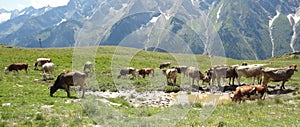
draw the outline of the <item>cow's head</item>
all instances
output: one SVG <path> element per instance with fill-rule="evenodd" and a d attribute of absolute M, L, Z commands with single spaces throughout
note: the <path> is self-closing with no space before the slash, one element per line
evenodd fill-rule
<path fill-rule="evenodd" d="M 50 91 L 50 96 L 53 97 L 53 94 L 59 89 L 54 86 L 51 86 L 49 87 Z"/>
<path fill-rule="evenodd" d="M 298 71 L 297 68 L 297 64 L 292 64 L 288 67 L 294 69 L 294 71 Z"/>
<path fill-rule="evenodd" d="M 6 74 L 10 73 L 9 72 L 9 71 L 8 67 L 5 67 L 4 72 Z"/>

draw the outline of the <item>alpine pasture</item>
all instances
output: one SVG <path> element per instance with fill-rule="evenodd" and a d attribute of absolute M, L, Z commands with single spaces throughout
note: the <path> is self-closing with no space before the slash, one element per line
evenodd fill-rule
<path fill-rule="evenodd" d="M 28 74 L 23 70 L 16 74 L 13 72 L 6 74 L 4 72 L 0 73 L 0 82 L 1 86 L 0 93 L 0 126 L 88 126 L 103 125 L 98 121 L 90 117 L 90 115 L 93 109 L 87 105 L 80 103 L 87 99 L 95 96 L 87 94 L 82 100 L 80 94 L 76 94 L 75 90 L 71 91 L 71 98 L 68 98 L 65 91 L 61 90 L 56 92 L 53 97 L 50 97 L 48 87 L 53 84 L 58 74 L 65 70 L 72 70 L 72 66 L 73 48 L 62 48 L 36 49 L 1 46 L 0 51 L 1 64 L 2 71 L 7 66 L 15 62 L 22 62 L 30 64 Z M 280 82 L 271 82 L 267 85 L 272 86 L 270 89 L 271 94 L 267 96 L 265 100 L 249 101 L 240 104 L 233 102 L 217 105 L 211 114 L 206 119 L 198 119 L 197 115 L 201 114 L 204 109 L 205 111 L 205 106 L 200 103 L 191 103 L 192 109 L 179 121 L 173 124 L 175 126 L 268 126 L 300 126 L 300 120 L 299 118 L 300 114 L 300 72 L 295 72 L 291 79 L 285 85 L 287 90 L 283 91 L 278 90 Z M 87 91 L 106 91 L 117 92 L 119 88 L 125 87 L 129 84 L 133 85 L 136 91 L 150 91 L 162 90 L 167 86 L 165 77 L 161 74 L 162 72 L 157 69 L 154 77 L 139 78 L 132 80 L 128 78 L 121 78 L 115 83 L 112 77 L 111 70 L 113 56 L 117 47 L 109 46 L 99 46 L 94 61 L 94 74 L 90 76 L 96 79 L 96 83 L 88 83 L 87 87 Z M 123 48 L 127 50 L 136 50 L 138 53 L 131 59 L 129 65 L 136 68 L 143 68 L 148 67 L 159 68 L 160 63 L 168 61 L 176 65 L 176 61 L 172 55 L 168 53 L 157 53 L 144 51 L 140 51 L 131 48 Z M 133 106 L 121 97 L 116 98 L 107 98 L 108 101 L 123 106 L 111 106 L 114 110 L 122 113 L 128 115 L 147 118 L 160 113 L 166 110 L 176 107 L 176 105 L 161 108 L 153 107 L 145 107 L 141 108 Z M 280 57 L 263 60 L 237 60 L 226 58 L 226 65 L 242 64 L 242 62 L 268 64 L 267 67 L 286 67 L 292 64 L 296 64 L 300 65 L 300 58 L 296 55 L 286 55 Z M 43 80 L 41 69 L 35 71 L 33 65 L 36 59 L 42 57 L 51 58 L 55 65 L 54 80 Z M 203 73 L 211 66 L 210 57 L 202 55 L 196 55 L 196 58 L 199 70 Z M 184 86 L 189 86 L 189 81 L 179 79 L 178 84 L 187 84 Z M 162 83 L 153 84 L 149 81 L 155 78 Z M 242 78 L 242 82 L 246 83 L 250 83 L 251 79 Z M 180 54 L 188 57 L 193 55 L 188 54 Z M 206 87 L 206 82 L 202 85 L 200 81 L 200 85 Z M 90 47 L 84 47 L 87 51 Z M 125 57 L 126 53 L 120 55 Z M 191 92 L 189 88 L 185 91 Z M 103 106 L 102 103 L 96 106 Z"/>

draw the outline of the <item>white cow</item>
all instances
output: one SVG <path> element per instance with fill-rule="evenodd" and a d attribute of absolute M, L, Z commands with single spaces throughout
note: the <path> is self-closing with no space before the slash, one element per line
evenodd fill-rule
<path fill-rule="evenodd" d="M 88 61 L 84 64 L 83 72 L 87 72 L 87 70 L 88 68 L 90 72 L 94 72 L 94 66 L 92 62 Z"/>
<path fill-rule="evenodd" d="M 266 65 L 267 64 L 251 64 L 253 65 L 239 66 L 236 68 L 236 72 L 238 76 L 237 81 L 238 79 L 238 85 L 241 85 L 240 82 L 241 77 L 245 77 L 247 78 L 251 77 L 253 78 L 252 80 L 252 84 L 254 84 L 255 77 L 257 80 L 259 85 L 261 83 L 262 75 L 262 67 Z"/>
<path fill-rule="evenodd" d="M 52 63 L 44 63 L 46 64 L 42 65 L 42 69 L 43 73 L 41 74 L 43 77 L 45 81 L 47 78 L 47 76 L 51 75 L 52 78 L 54 78 L 54 64 Z"/>

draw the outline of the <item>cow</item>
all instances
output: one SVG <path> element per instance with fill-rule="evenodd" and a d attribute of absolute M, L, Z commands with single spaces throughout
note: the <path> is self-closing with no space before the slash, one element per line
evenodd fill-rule
<path fill-rule="evenodd" d="M 176 68 L 179 72 L 177 73 L 182 73 L 184 77 L 187 76 L 187 68 L 189 67 L 185 66 L 174 66 L 170 68 Z"/>
<path fill-rule="evenodd" d="M 28 64 L 26 63 L 14 63 L 10 64 L 7 68 L 6 66 L 4 70 L 5 74 L 7 74 L 12 71 L 14 71 L 18 73 L 19 70 L 23 70 L 24 69 L 27 74 L 28 72 Z"/>
<path fill-rule="evenodd" d="M 167 80 L 167 84 L 170 85 L 168 84 L 176 85 L 176 81 L 178 72 L 178 70 L 174 68 L 169 68 L 171 69 L 164 69 L 162 70 L 164 75 L 166 76 Z M 173 83 L 171 82 L 173 79 Z"/>
<path fill-rule="evenodd" d="M 207 77 L 203 75 L 204 74 L 199 71 L 201 70 L 199 70 L 195 67 L 190 67 L 186 70 L 188 71 L 186 72 L 188 76 L 192 79 L 192 85 L 194 85 L 194 80 L 197 80 L 197 83 L 200 87 L 199 81 L 202 80 L 203 80 L 202 84 L 206 81 L 207 83 Z"/>
<path fill-rule="evenodd" d="M 217 80 L 218 86 L 220 86 L 221 85 L 220 80 L 224 78 L 229 78 L 229 85 L 234 85 L 234 79 L 238 76 L 235 69 L 237 67 L 236 65 L 230 66 L 222 65 L 219 65 L 215 66 L 206 71 L 207 76 L 208 74 L 209 79 L 213 80 L 212 81 L 212 84 L 214 84 L 216 78 Z M 232 84 L 231 82 L 232 80 Z"/>
<path fill-rule="evenodd" d="M 141 75 L 144 79 L 147 74 L 149 76 L 151 74 L 153 78 L 154 76 L 154 69 L 152 68 L 143 68 L 138 70 L 138 74 Z"/>
<path fill-rule="evenodd" d="M 83 71 L 83 72 L 87 72 L 87 68 L 89 71 L 90 72 L 94 72 L 94 66 L 92 62 L 88 61 L 84 64 Z"/>
<path fill-rule="evenodd" d="M 259 85 L 261 83 L 262 75 L 262 67 L 266 65 L 267 64 L 251 64 L 253 65 L 248 65 L 244 66 L 246 65 L 236 67 L 235 70 L 238 76 L 237 78 L 238 82 L 238 85 L 241 85 L 240 82 L 241 77 L 245 77 L 247 78 L 251 77 L 253 78 L 252 80 L 252 84 L 254 84 L 255 77 L 257 80 Z"/>
<path fill-rule="evenodd" d="M 281 90 L 285 89 L 285 85 L 284 87 L 285 82 L 286 82 L 291 78 L 295 71 L 297 71 L 297 65 L 295 64 L 290 65 L 288 68 L 266 68 L 262 70 L 263 78 L 264 76 L 263 83 L 265 85 L 267 85 L 270 81 L 274 82 L 278 82 L 282 81 L 282 83 L 280 87 Z"/>
<path fill-rule="evenodd" d="M 40 75 L 42 75 L 44 80 L 46 80 L 48 75 L 51 75 L 54 79 L 54 64 L 52 63 L 44 63 L 46 64 L 42 65 L 42 69 L 43 73 Z"/>
<path fill-rule="evenodd" d="M 267 93 L 267 91 L 268 87 L 266 85 L 262 84 L 258 85 L 252 85 L 253 88 L 254 86 L 257 95 L 259 95 L 259 99 L 263 99 L 264 100 Z"/>
<path fill-rule="evenodd" d="M 136 69 L 132 67 L 126 67 L 128 68 L 121 69 L 118 76 L 117 77 L 117 78 L 121 78 L 121 76 L 132 75 L 134 79 L 136 76 Z"/>
<path fill-rule="evenodd" d="M 53 61 L 49 58 L 38 58 L 35 63 L 34 66 L 34 70 L 38 70 L 38 66 L 41 66 L 45 64 L 45 63 L 49 63 Z"/>
<path fill-rule="evenodd" d="M 232 97 L 232 101 L 237 102 L 245 101 L 245 97 L 248 98 L 250 98 L 251 95 L 255 94 L 255 87 L 247 85 L 243 85 L 245 86 L 241 86 L 237 87 L 234 93 L 234 96 Z"/>
<path fill-rule="evenodd" d="M 159 67 L 160 69 L 169 68 L 171 64 L 171 62 L 163 62 L 165 63 L 161 63 Z"/>
<path fill-rule="evenodd" d="M 80 89 L 82 90 L 82 98 L 84 97 L 86 81 L 87 77 L 87 74 L 83 72 L 77 71 L 67 71 L 60 73 L 57 77 L 57 78 L 55 82 L 51 87 L 50 85 L 50 96 L 53 97 L 53 94 L 59 89 L 63 89 L 67 92 L 67 96 L 70 97 L 70 86 L 75 86 L 80 85 Z"/>

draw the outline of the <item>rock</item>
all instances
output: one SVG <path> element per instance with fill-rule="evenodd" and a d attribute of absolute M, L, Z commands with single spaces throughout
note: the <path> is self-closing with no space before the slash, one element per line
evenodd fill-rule
<path fill-rule="evenodd" d="M 2 105 L 3 107 L 8 106 L 8 107 L 11 106 L 11 103 L 3 103 Z"/>

